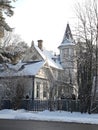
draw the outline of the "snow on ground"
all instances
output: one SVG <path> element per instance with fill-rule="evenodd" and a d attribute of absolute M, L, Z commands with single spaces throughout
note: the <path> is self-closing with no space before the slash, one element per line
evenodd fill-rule
<path fill-rule="evenodd" d="M 78 112 L 76 112 L 70 113 L 72 112 L 59 111 L 51 112 L 47 110 L 42 112 L 27 111 L 22 109 L 18 110 L 14 111 L 16 110 L 12 110 L 4 109 L 5 110 L 1 110 L 0 113 L 0 119 L 17 119 L 22 120 L 20 119 L 25 120 L 37 120 L 50 121 L 54 121 L 69 122 L 85 123 L 96 124 L 98 124 L 98 114 L 82 114 Z"/>

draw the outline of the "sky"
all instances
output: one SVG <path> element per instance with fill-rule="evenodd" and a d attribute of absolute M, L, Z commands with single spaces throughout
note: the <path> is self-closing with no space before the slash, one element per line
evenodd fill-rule
<path fill-rule="evenodd" d="M 94 124 L 98 124 L 98 114 L 89 114 L 85 113 L 81 114 L 80 112 L 72 112 L 74 113 L 63 111 L 55 111 L 51 112 L 47 110 L 41 112 L 27 111 L 23 109 L 15 110 L 17 111 L 13 110 L 9 109 L 10 110 L 6 109 L 3 109 L 5 110 L 0 110 L 0 119 L 17 119 L 21 120 L 19 119 L 26 120 L 36 120 L 51 121 L 67 122 L 85 123 Z"/>
<path fill-rule="evenodd" d="M 43 45 L 47 50 L 51 50 L 55 52 L 58 51 L 57 49 L 60 44 L 61 44 L 66 27 L 66 24 L 69 23 L 72 28 L 74 24 L 73 20 L 74 21 L 76 20 L 75 11 L 75 5 L 78 0 L 18 0 L 13 4 L 15 8 L 14 11 L 14 16 L 10 18 L 7 18 L 7 21 L 11 27 L 15 28 L 14 30 L 16 34 L 17 34 L 21 35 L 22 39 L 28 43 L 28 45 L 30 45 L 32 40 L 37 44 L 37 40 L 41 39 L 42 41 L 43 39 Z"/>

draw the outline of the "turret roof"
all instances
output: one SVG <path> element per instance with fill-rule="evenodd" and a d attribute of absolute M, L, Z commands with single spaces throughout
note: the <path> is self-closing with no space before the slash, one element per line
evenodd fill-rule
<path fill-rule="evenodd" d="M 73 38 L 69 24 L 67 24 L 66 29 L 64 35 L 62 43 L 65 39 L 72 40 L 73 40 Z"/>
<path fill-rule="evenodd" d="M 59 47 L 67 45 L 74 45 L 74 41 L 73 38 L 69 24 L 67 24 L 66 28 L 62 42 L 60 46 Z"/>

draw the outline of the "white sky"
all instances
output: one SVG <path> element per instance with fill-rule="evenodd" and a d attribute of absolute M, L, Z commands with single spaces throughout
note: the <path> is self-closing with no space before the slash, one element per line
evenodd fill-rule
<path fill-rule="evenodd" d="M 45 42 L 43 42 L 45 48 L 49 50 L 57 51 L 57 47 L 61 44 L 66 26 L 67 22 L 68 23 L 72 26 L 75 19 L 75 11 L 74 13 L 75 5 L 76 1 L 81 1 L 79 0 L 19 0 L 14 4 L 15 8 L 14 11 L 15 13 L 13 17 L 9 18 L 7 18 L 8 22 L 9 23 L 11 27 L 15 27 L 15 33 L 20 34 L 23 39 L 30 45 L 33 39 L 36 45 L 37 40 L 41 39 Z"/>
<path fill-rule="evenodd" d="M 98 114 L 89 114 L 85 113 L 84 115 L 84 113 L 82 114 L 79 112 L 72 112 L 74 113 L 63 111 L 55 111 L 51 112 L 47 110 L 42 112 L 40 112 L 26 111 L 22 109 L 18 110 L 15 111 L 10 109 L 11 110 L 3 109 L 5 110 L 1 110 L 0 113 L 0 119 L 16 119 L 31 120 L 39 120 L 50 121 L 54 121 L 69 122 L 85 123 L 96 124 L 98 124 Z"/>

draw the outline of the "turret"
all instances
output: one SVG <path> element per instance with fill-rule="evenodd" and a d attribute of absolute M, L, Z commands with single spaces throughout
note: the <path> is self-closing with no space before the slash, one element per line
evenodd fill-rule
<path fill-rule="evenodd" d="M 74 58 L 76 54 L 75 44 L 73 39 L 69 24 L 67 24 L 67 25 L 63 39 L 60 46 L 58 47 L 60 50 L 60 58 L 61 64 L 63 67 L 64 68 L 73 68 L 74 67 L 74 63 L 75 59 Z"/>
<path fill-rule="evenodd" d="M 69 25 L 68 23 L 64 34 L 64 36 L 60 46 L 58 47 L 60 51 L 60 60 L 61 64 L 64 69 L 65 73 L 65 78 L 67 79 L 65 79 L 67 84 L 69 84 L 70 87 L 71 84 L 71 88 L 69 88 L 70 90 L 70 94 L 75 94 L 77 98 L 78 93 L 77 78 L 77 69 L 76 54 L 76 46 L 72 36 L 71 30 Z M 65 86 L 67 87 L 69 87 L 67 86 Z"/>

